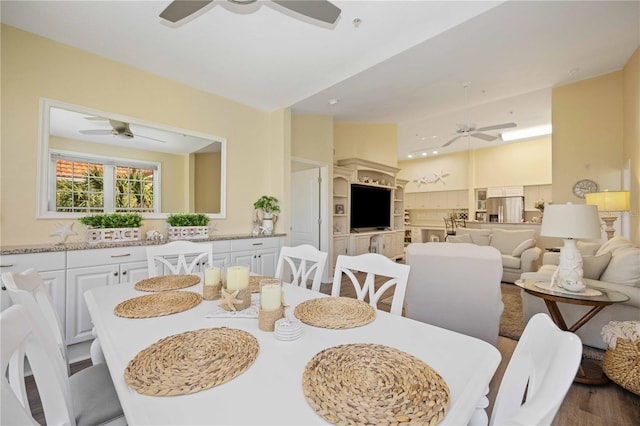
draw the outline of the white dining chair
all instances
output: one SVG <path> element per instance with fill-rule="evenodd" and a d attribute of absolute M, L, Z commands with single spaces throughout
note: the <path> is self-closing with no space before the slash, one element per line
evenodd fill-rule
<path fill-rule="evenodd" d="M 376 309 L 378 301 L 385 292 L 394 285 L 395 287 L 390 310 L 390 314 L 401 315 L 410 267 L 404 264 L 397 263 L 383 255 L 376 253 L 367 253 L 355 256 L 339 255 L 336 262 L 332 287 L 332 296 L 340 296 L 343 274 L 349 278 L 356 291 L 357 298 L 363 301 L 368 294 L 369 304 Z M 376 278 L 383 281 L 382 285 L 376 290 Z"/>
<path fill-rule="evenodd" d="M 275 276 L 291 284 L 307 288 L 310 280 L 312 291 L 320 291 L 322 277 L 327 261 L 328 253 L 319 250 L 311 245 L 306 244 L 293 247 L 282 247 L 278 259 Z"/>
<path fill-rule="evenodd" d="M 532 317 L 527 324 L 504 373 L 493 407 L 490 425 L 550 425 L 555 417 L 576 375 L 581 361 L 582 345 L 580 338 L 573 333 L 560 330 L 546 314 L 540 313 Z"/>
<path fill-rule="evenodd" d="M 165 268 L 169 271 L 168 275 L 185 274 L 195 273 L 198 266 L 208 264 L 213 265 L 213 246 L 209 243 L 198 243 L 190 241 L 174 241 L 166 244 L 158 245 L 151 245 L 146 247 L 149 277 L 154 277 L 162 275 L 166 275 L 163 269 Z M 186 259 L 190 255 L 194 257 L 191 259 Z"/>
<path fill-rule="evenodd" d="M 32 370 L 45 416 L 46 425 L 94 425 L 99 424 L 124 425 L 126 422 L 106 364 L 88 367 L 69 377 L 67 376 L 62 357 L 53 338 L 39 326 L 37 321 L 23 305 L 13 305 L 0 313 L 0 353 L 2 372 L 2 397 L 1 424 L 38 424 L 32 417 L 24 380 L 25 372 L 25 357 Z"/>
<path fill-rule="evenodd" d="M 56 311 L 49 292 L 45 286 L 44 281 L 40 275 L 32 269 L 20 273 L 14 272 L 6 272 L 2 274 L 2 280 L 5 286 L 7 292 L 13 304 L 19 304 L 24 306 L 31 314 L 43 330 L 48 330 L 53 338 L 67 366 L 67 374 L 70 375 L 64 327 L 60 318 Z M 99 357 L 96 361 L 103 360 L 103 357 Z"/>

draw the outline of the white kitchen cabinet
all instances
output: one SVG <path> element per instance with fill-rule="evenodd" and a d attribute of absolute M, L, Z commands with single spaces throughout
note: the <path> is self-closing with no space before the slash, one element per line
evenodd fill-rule
<path fill-rule="evenodd" d="M 415 203 L 415 208 L 418 209 L 425 209 L 430 207 L 428 205 L 430 201 L 429 198 L 429 193 L 425 192 L 418 192 L 417 194 L 416 192 Z"/>
<path fill-rule="evenodd" d="M 250 268 L 250 272 L 258 275 L 271 276 L 275 276 L 275 271 L 280 249 L 282 245 L 282 238 L 271 237 L 267 238 L 256 238 L 235 240 L 231 240 L 231 244 L 230 265 L 245 265 Z"/>
<path fill-rule="evenodd" d="M 447 199 L 446 203 L 446 207 L 450 209 L 465 209 L 469 207 L 468 198 L 468 191 L 464 190 L 456 190 L 452 191 L 446 191 L 446 195 Z"/>
<path fill-rule="evenodd" d="M 433 192 L 427 192 L 426 197 L 425 208 L 430 209 L 443 209 L 447 208 L 447 191 L 437 191 Z"/>
<path fill-rule="evenodd" d="M 512 196 L 524 196 L 524 186 L 505 186 L 503 187 L 491 187 L 487 189 L 487 198 L 503 197 Z"/>
<path fill-rule="evenodd" d="M 66 339 L 68 345 L 93 339 L 91 332 L 93 326 L 84 299 L 84 294 L 87 290 L 97 287 L 122 283 L 139 281 L 148 277 L 148 272 L 145 247 L 135 246 L 129 247 L 71 251 L 67 252 L 67 263 L 66 280 L 67 284 L 66 301 Z"/>
<path fill-rule="evenodd" d="M 390 257 L 394 259 L 398 259 L 404 257 L 404 231 L 399 232 L 394 232 L 392 238 L 392 248 Z"/>
<path fill-rule="evenodd" d="M 535 203 L 540 200 L 543 200 L 548 203 L 552 201 L 552 185 L 534 185 L 530 186 L 524 186 L 525 210 L 532 211 L 538 211 L 535 207 Z"/>
<path fill-rule="evenodd" d="M 65 317 L 65 305 L 66 283 L 65 277 L 66 257 L 65 252 L 59 252 L 36 253 L 24 254 L 4 255 L 0 257 L 0 272 L 22 272 L 29 269 L 33 269 L 39 273 L 43 279 L 44 283 L 50 294 L 57 313 L 62 321 Z M 11 305 L 10 297 L 3 290 L 0 299 L 1 307 L 2 311 Z"/>
<path fill-rule="evenodd" d="M 411 193 L 406 193 L 405 196 L 405 209 L 410 210 L 417 209 L 417 197 L 419 193 L 413 192 Z"/>
<path fill-rule="evenodd" d="M 395 233 L 391 233 L 393 234 L 384 234 L 383 237 L 383 249 L 382 254 L 387 257 L 392 258 L 394 258 L 396 253 L 395 254 L 394 245 L 394 237 Z"/>

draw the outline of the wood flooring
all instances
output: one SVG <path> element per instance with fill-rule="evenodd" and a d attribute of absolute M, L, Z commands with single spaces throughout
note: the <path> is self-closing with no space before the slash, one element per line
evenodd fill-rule
<path fill-rule="evenodd" d="M 603 386 L 591 386 L 574 383 L 571 387 L 553 423 L 554 426 L 600 426 L 604 425 L 617 426 L 636 426 L 640 424 L 640 397 L 612 382 Z M 487 410 L 489 417 L 502 376 L 518 341 L 499 336 L 498 348 L 502 356 L 502 360 L 490 385 L 489 399 L 491 404 Z M 32 377 L 26 377 L 27 389 L 33 416 L 40 424 L 45 425 L 42 409 Z M 350 282 L 342 286 L 341 296 L 350 297 L 356 297 Z M 72 364 L 71 369 L 73 373 L 91 365 L 89 360 Z M 322 286 L 321 291 L 330 295 L 330 283 Z M 389 305 L 381 304 L 378 308 L 388 311 Z M 389 295 L 393 295 L 391 290 Z"/>

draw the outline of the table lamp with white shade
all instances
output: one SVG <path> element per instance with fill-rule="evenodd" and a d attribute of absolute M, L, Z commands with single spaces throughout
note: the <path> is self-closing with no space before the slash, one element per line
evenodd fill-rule
<path fill-rule="evenodd" d="M 610 239 L 614 236 L 615 230 L 613 225 L 617 218 L 617 216 L 612 215 L 611 212 L 625 212 L 630 210 L 629 195 L 629 191 L 606 191 L 602 192 L 587 193 L 585 196 L 587 204 L 596 205 L 599 212 L 606 212 L 607 216 L 602 216 L 601 218 L 605 223 L 606 227 L 605 229 L 608 239 Z"/>
<path fill-rule="evenodd" d="M 600 222 L 596 205 L 566 203 L 568 204 L 551 204 L 546 207 L 540 231 L 541 236 L 564 238 L 564 245 L 561 249 L 558 267 L 552 278 L 552 286 L 557 285 L 571 291 L 581 291 L 585 286 L 583 280 L 583 268 L 582 257 L 576 245 L 576 239 L 600 239 Z"/>

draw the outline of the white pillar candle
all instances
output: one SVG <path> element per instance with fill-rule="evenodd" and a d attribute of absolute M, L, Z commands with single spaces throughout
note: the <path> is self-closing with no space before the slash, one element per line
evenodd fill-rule
<path fill-rule="evenodd" d="M 226 286 L 228 290 L 238 290 L 248 288 L 249 282 L 249 268 L 246 266 L 230 266 L 227 270 L 226 274 L 227 286 Z"/>
<path fill-rule="evenodd" d="M 278 309 L 281 307 L 282 299 L 282 288 L 280 284 L 279 280 L 270 280 L 271 281 L 263 284 L 261 281 L 260 293 L 260 297 L 261 309 L 265 311 L 273 311 Z"/>
<path fill-rule="evenodd" d="M 205 269 L 204 278 L 204 285 L 217 285 L 220 281 L 220 272 L 221 272 L 219 267 L 209 267 Z"/>

